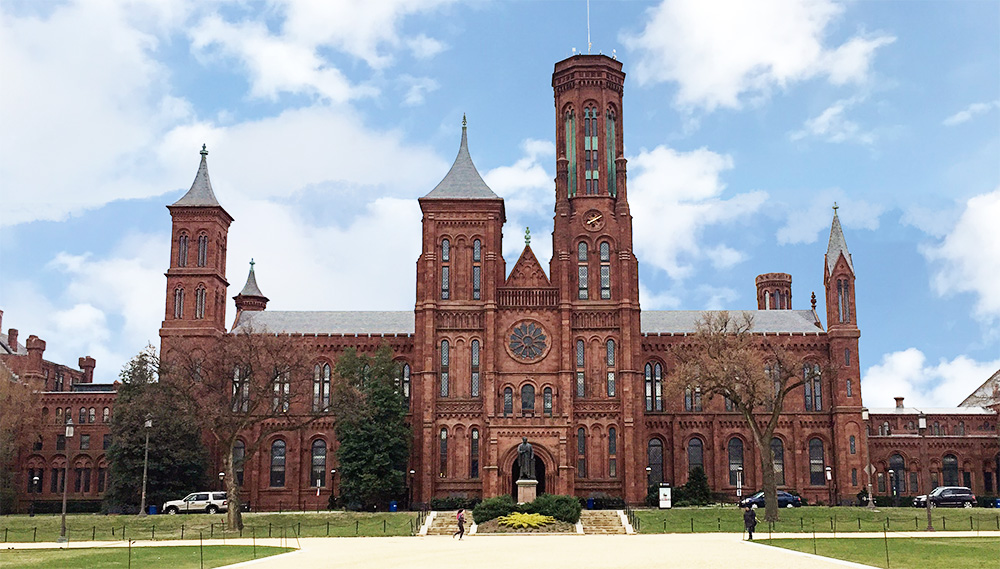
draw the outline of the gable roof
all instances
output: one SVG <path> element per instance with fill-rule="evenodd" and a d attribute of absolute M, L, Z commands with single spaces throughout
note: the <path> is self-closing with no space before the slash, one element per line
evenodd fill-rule
<path fill-rule="evenodd" d="M 462 137 L 458 154 L 450 170 L 437 186 L 422 199 L 500 199 L 485 183 L 472 161 L 467 144 L 467 128 L 463 117 Z"/>
<path fill-rule="evenodd" d="M 258 312 L 242 312 L 233 328 L 234 332 L 246 331 L 252 329 L 256 332 L 264 331 L 270 333 L 354 335 L 359 334 L 413 334 L 415 325 L 413 311 L 272 311 L 267 310 Z"/>
<path fill-rule="evenodd" d="M 551 283 L 529 245 L 525 245 L 521 255 L 515 264 L 505 282 L 504 286 L 509 287 L 550 287 Z"/>
<path fill-rule="evenodd" d="M 201 161 L 195 178 L 189 191 L 176 202 L 172 206 L 221 207 L 214 194 L 209 176 L 207 164 L 207 158 L 208 152 L 204 143 L 201 152 Z"/>
<path fill-rule="evenodd" d="M 970 407 L 987 406 L 1000 404 L 1000 369 L 993 374 L 971 394 L 960 403 L 958 407 Z"/>

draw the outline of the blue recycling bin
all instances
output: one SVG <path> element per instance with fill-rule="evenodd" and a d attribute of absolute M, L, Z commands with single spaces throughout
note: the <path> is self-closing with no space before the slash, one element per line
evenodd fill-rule
<path fill-rule="evenodd" d="M 1000 508 L 1000 498 L 996 498 L 994 502 L 994 508 Z"/>
<path fill-rule="evenodd" d="M 398 505 L 397 501 L 393 500 L 395 501 L 390 501 L 389 506 L 389 511 L 392 512 L 397 512 L 398 510 Z"/>
<path fill-rule="evenodd" d="M 148 511 L 149 515 L 156 515 L 158 512 L 158 507 L 155 505 L 152 505 L 148 506 Z"/>
<path fill-rule="evenodd" d="M 589 510 L 593 510 L 594 508 L 595 502 L 594 498 L 587 498 L 586 503 L 588 511 Z"/>

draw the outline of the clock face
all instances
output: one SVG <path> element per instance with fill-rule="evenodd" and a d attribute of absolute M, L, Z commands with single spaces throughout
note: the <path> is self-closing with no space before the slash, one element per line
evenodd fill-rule
<path fill-rule="evenodd" d="M 602 229 L 605 223 L 604 214 L 597 210 L 590 210 L 582 217 L 584 226 L 587 230 L 594 231 Z"/>
<path fill-rule="evenodd" d="M 508 347 L 511 354 L 517 359 L 523 361 L 532 361 L 540 358 L 547 352 L 547 337 L 539 323 L 532 321 L 524 321 L 515 325 L 511 330 Z"/>

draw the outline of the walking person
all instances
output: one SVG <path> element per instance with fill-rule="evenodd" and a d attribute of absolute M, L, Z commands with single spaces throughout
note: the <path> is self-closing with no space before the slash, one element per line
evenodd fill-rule
<path fill-rule="evenodd" d="M 753 533 L 757 523 L 755 512 L 752 505 L 747 507 L 743 515 L 745 528 L 748 534 L 750 542 L 753 540 Z"/>
<path fill-rule="evenodd" d="M 464 509 L 459 509 L 456 516 L 458 527 L 458 531 L 453 534 L 453 538 L 457 535 L 460 541 L 464 535 L 464 526 L 465 518 Z"/>

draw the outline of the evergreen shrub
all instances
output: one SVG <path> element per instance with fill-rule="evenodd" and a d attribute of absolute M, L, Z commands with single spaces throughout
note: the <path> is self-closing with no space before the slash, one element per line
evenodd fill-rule
<path fill-rule="evenodd" d="M 573 496 L 549 494 L 543 494 L 531 502 L 523 505 L 521 508 L 525 513 L 536 513 L 553 517 L 558 520 L 574 524 L 579 521 L 581 510 L 581 505 L 579 500 Z"/>
<path fill-rule="evenodd" d="M 499 517 L 508 515 L 513 512 L 521 511 L 510 495 L 502 495 L 481 501 L 473 508 L 473 518 L 476 523 L 480 524 Z"/>

